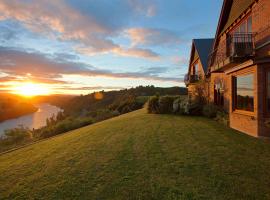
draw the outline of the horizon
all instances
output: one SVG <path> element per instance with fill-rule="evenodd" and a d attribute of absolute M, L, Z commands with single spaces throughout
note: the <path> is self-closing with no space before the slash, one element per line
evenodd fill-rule
<path fill-rule="evenodd" d="M 213 2 L 209 0 L 200 3 L 194 0 L 188 2 L 173 0 L 169 2 L 158 0 L 145 1 L 141 0 L 116 0 L 109 2 L 102 1 L 64 0 L 49 2 L 44 0 L 36 1 L 27 0 L 19 1 L 2 0 L 0 4 L 0 85 L 0 92 L 20 94 L 27 96 L 58 94 L 80 95 L 102 90 L 107 91 L 141 86 L 153 85 L 157 87 L 163 87 L 184 86 L 183 80 L 188 64 L 192 38 L 213 38 L 215 33 L 222 2 L 221 0 Z"/>

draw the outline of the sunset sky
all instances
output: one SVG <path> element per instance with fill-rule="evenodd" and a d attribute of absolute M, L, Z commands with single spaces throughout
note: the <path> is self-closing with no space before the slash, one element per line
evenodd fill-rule
<path fill-rule="evenodd" d="M 192 38 L 203 38 L 214 37 L 221 7 L 222 0 L 81 0 L 0 0 L 0 92 L 13 92 L 19 88 L 30 89 L 35 87 L 27 87 L 29 83 L 34 84 L 42 91 L 50 93 L 84 94 L 100 90 L 111 90 L 144 85 L 152 85 L 164 87 L 175 86 L 184 86 L 183 77 L 187 68 Z"/>

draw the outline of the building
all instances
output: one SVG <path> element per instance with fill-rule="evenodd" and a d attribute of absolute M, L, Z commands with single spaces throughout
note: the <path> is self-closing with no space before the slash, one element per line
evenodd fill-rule
<path fill-rule="evenodd" d="M 208 100 L 208 102 L 212 102 L 222 107 L 228 111 L 230 120 L 230 127 L 256 137 L 265 136 L 270 138 L 270 57 L 270 0 L 224 0 L 215 37 L 210 54 L 208 56 L 207 70 L 205 70 L 205 96 Z M 188 84 L 188 88 L 191 97 L 193 93 Z M 191 55 L 191 63 L 195 59 Z M 206 47 L 205 53 L 209 51 Z M 189 75 L 191 74 L 189 68 Z"/>
<path fill-rule="evenodd" d="M 210 54 L 213 44 L 214 40 L 213 38 L 211 39 L 195 39 L 192 41 L 192 45 L 191 49 L 189 67 L 188 72 L 184 79 L 185 83 L 188 88 L 188 95 L 191 100 L 195 98 L 197 96 L 201 95 L 200 92 L 202 92 L 204 96 L 209 96 L 209 93 L 208 84 L 205 83 L 206 79 L 206 75 L 208 68 L 208 55 Z"/>

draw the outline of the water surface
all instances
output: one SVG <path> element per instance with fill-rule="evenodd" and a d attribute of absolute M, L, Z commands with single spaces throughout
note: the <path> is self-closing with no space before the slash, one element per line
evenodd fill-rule
<path fill-rule="evenodd" d="M 55 115 L 61 110 L 60 108 L 49 104 L 44 103 L 42 104 L 37 104 L 35 105 L 38 109 L 39 110 L 34 113 L 22 116 L 18 118 L 7 120 L 0 123 L 0 136 L 4 134 L 4 130 L 19 127 L 17 126 L 22 125 L 31 129 L 35 128 L 36 129 L 46 125 L 46 119 L 50 117 L 54 114 Z"/>

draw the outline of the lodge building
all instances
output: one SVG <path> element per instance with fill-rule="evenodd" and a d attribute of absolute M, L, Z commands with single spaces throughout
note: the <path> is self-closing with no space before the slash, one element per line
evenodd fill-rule
<path fill-rule="evenodd" d="M 185 78 L 185 82 L 188 88 L 189 98 L 196 96 L 196 87 L 203 87 L 203 94 L 209 103 L 213 103 L 223 108 L 229 113 L 230 127 L 256 137 L 270 137 L 270 38 L 270 0 L 224 0 L 216 32 L 215 38 L 211 39 L 194 39 L 192 45 L 188 73 Z"/>

